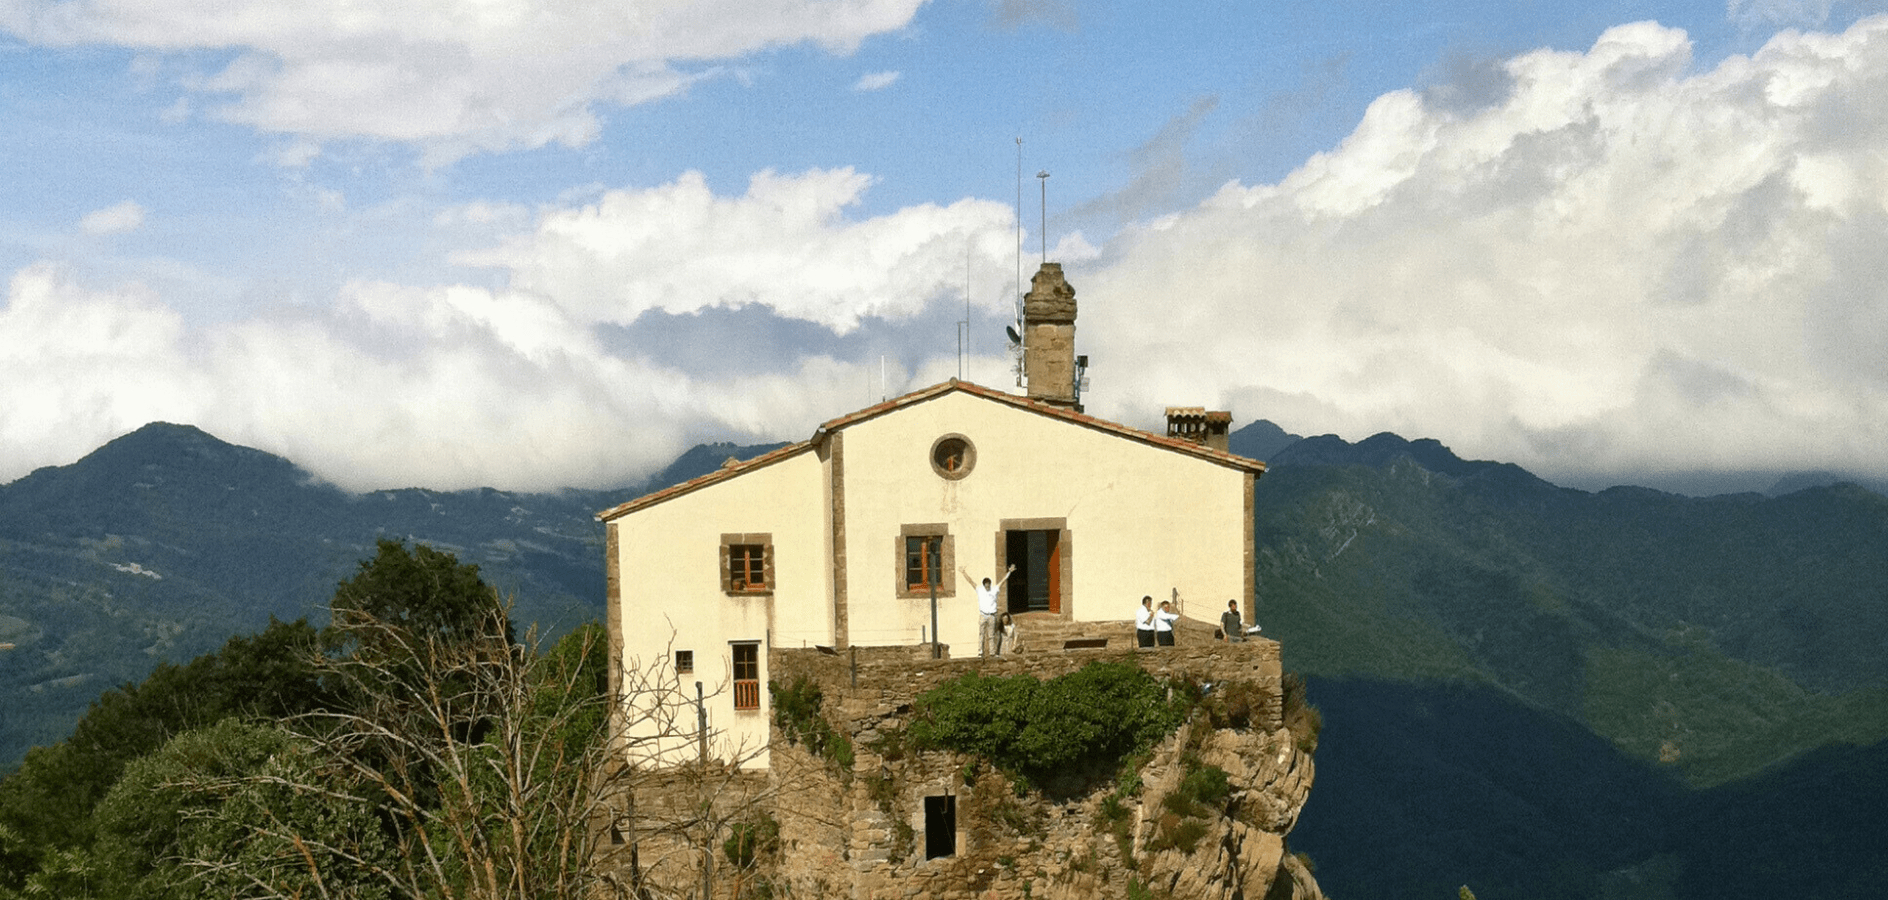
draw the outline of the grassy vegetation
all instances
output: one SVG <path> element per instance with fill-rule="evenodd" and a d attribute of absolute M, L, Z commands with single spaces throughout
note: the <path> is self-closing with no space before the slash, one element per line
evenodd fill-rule
<path fill-rule="evenodd" d="M 826 759 L 845 776 L 849 776 L 854 762 L 854 750 L 849 738 L 830 724 L 821 713 L 823 693 L 816 683 L 802 675 L 786 686 L 774 681 L 769 682 L 775 725 L 790 741 L 805 746 L 812 755 Z"/>
<path fill-rule="evenodd" d="M 1730 658 L 1708 645 L 1697 644 L 1664 654 L 1635 649 L 1594 649 L 1589 655 L 1585 718 L 1594 730 L 1633 757 L 1675 767 L 1693 786 L 1708 787 L 1742 778 L 1827 743 L 1871 744 L 1888 737 L 1888 690 L 1872 689 L 1831 697 L 1811 692 L 1775 671 Z"/>
<path fill-rule="evenodd" d="M 1207 821 L 1222 815 L 1226 798 L 1231 790 L 1226 772 L 1218 767 L 1202 764 L 1196 756 L 1190 756 L 1182 761 L 1185 773 L 1179 786 L 1164 798 L 1154 837 L 1147 848 L 1151 853 L 1174 847 L 1191 854 L 1199 839 L 1211 830 Z"/>

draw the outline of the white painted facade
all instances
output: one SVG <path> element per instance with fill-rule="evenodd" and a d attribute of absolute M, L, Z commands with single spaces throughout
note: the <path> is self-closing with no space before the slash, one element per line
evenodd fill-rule
<path fill-rule="evenodd" d="M 932 637 L 930 592 L 907 585 L 907 537 L 940 536 L 945 567 L 937 598 L 938 636 L 957 658 L 978 654 L 977 596 L 956 569 L 998 578 L 1012 561 L 1021 567 L 1002 594 L 1008 609 L 1077 622 L 1125 620 L 1144 594 L 1163 600 L 1177 592 L 1192 616 L 1213 621 L 1230 597 L 1252 612 L 1253 488 L 1265 465 L 1189 442 L 1134 430 L 1049 404 L 953 380 L 826 423 L 812 439 L 608 510 L 609 624 L 623 670 L 672 672 L 678 650 L 692 654 L 693 672 L 674 677 L 690 699 L 702 681 L 718 758 L 764 745 L 768 735 L 767 650 L 771 647 L 916 645 Z M 772 571 L 765 591 L 731 590 L 725 544 L 765 545 Z M 735 654 L 757 655 L 759 690 L 755 709 L 735 709 Z M 971 449 L 967 468 L 949 472 L 933 462 L 940 439 L 961 439 Z M 678 743 L 671 752 L 693 756 L 693 743 Z"/>

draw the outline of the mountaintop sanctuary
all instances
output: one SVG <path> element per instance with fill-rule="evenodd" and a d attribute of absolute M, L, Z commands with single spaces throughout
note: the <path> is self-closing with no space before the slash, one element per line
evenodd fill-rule
<path fill-rule="evenodd" d="M 1087 358 L 1075 355 L 1076 294 L 1054 262 L 1034 274 L 1017 338 L 1025 396 L 953 379 L 829 420 L 806 439 L 600 512 L 606 528 L 607 623 L 622 762 L 675 774 L 663 788 L 643 779 L 610 826 L 626 880 L 714 889 L 701 828 L 676 824 L 710 806 L 752 847 L 726 847 L 719 865 L 756 865 L 752 884 L 821 896 L 954 898 L 1062 896 L 1313 897 L 1317 884 L 1283 844 L 1309 789 L 1315 733 L 1293 735 L 1277 643 L 1243 634 L 1255 615 L 1254 494 L 1266 464 L 1227 452 L 1230 412 L 1171 406 L 1163 435 L 1085 415 L 1080 398 Z M 1139 647 L 1157 609 L 1171 640 Z M 965 735 L 1003 719 L 996 746 Z M 1017 751 L 1015 737 L 1038 733 L 1036 751 Z"/>

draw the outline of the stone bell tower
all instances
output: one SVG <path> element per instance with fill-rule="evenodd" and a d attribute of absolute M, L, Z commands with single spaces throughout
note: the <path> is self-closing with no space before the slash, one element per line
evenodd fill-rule
<path fill-rule="evenodd" d="M 1081 411 L 1079 382 L 1087 359 L 1077 357 L 1074 351 L 1075 322 L 1077 307 L 1074 289 L 1066 282 L 1060 263 L 1045 262 L 1031 280 L 1031 288 L 1024 300 L 1024 369 L 1028 398 Z"/>

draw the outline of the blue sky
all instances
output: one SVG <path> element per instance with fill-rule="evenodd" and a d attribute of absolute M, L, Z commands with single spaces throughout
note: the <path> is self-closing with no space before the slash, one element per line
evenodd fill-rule
<path fill-rule="evenodd" d="M 790 440 L 865 402 L 957 375 L 1012 385 L 999 337 L 1014 295 L 1019 137 L 1027 273 L 1045 235 L 1083 303 L 1078 343 L 1094 361 L 1090 411 L 1152 428 L 1163 405 L 1213 405 L 1304 433 L 1432 435 L 1466 456 L 1512 460 L 1564 484 L 1678 483 L 1693 474 L 1825 470 L 1888 478 L 1888 267 L 1888 2 L 1547 3 L 1095 4 L 1061 0 L 718 0 L 615 4 L 444 0 L 373 6 L 345 0 L 0 0 L 0 481 L 66 461 L 150 420 L 180 421 L 289 457 L 347 488 L 629 484 L 698 440 Z M 968 293 L 971 346 L 960 364 L 957 334 Z M 1049 171 L 1046 231 L 1035 173 Z"/>

